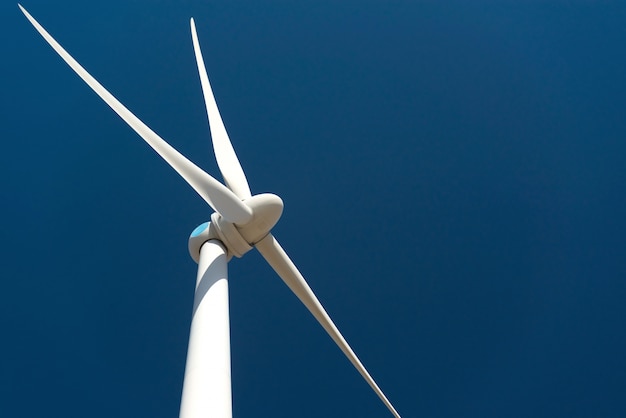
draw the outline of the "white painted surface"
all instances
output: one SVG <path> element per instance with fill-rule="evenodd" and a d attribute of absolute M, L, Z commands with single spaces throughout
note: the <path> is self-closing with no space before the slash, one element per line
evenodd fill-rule
<path fill-rule="evenodd" d="M 228 289 L 226 252 L 219 241 L 211 240 L 203 245 L 200 252 L 193 313 L 180 412 L 180 418 L 232 418 L 231 376 Z"/>

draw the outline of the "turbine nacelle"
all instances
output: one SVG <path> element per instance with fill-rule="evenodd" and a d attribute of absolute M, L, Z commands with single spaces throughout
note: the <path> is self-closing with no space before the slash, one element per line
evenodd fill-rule
<path fill-rule="evenodd" d="M 282 215 L 283 207 L 283 200 L 276 195 L 268 193 L 256 195 L 244 200 L 244 204 L 252 210 L 252 218 L 244 224 L 235 224 L 228 221 L 216 211 L 211 216 L 211 221 L 198 226 L 191 234 L 189 240 L 189 250 L 193 259 L 198 263 L 201 246 L 209 240 L 214 239 L 220 240 L 226 248 L 229 258 L 235 256 L 239 258 L 252 249 L 254 245 L 266 237 Z"/>

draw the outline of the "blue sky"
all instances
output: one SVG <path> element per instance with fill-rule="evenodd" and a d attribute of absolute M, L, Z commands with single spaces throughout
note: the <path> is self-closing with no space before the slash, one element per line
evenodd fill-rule
<path fill-rule="evenodd" d="M 403 417 L 623 417 L 626 413 L 626 220 L 626 54 L 626 8 L 622 2 L 552 1 L 396 2 L 166 1 L 48 2 L 34 0 L 22 3 L 80 63 L 147 124 L 192 160 L 217 177 L 189 30 L 189 18 L 194 16 L 217 103 L 254 193 L 275 192 L 285 201 L 285 212 L 274 232 L 369 370 Z M 205 203 L 66 66 L 10 2 L 4 2 L 0 16 L 4 50 L 0 171 L 4 192 L 0 322 L 5 335 L 0 350 L 0 415 L 10 417 L 170 417 L 178 415 L 196 268 L 187 251 L 187 235 L 212 213 Z M 384 417 L 390 414 L 315 321 L 254 251 L 230 263 L 231 321 L 234 416 L 308 417 L 331 416 Z"/>

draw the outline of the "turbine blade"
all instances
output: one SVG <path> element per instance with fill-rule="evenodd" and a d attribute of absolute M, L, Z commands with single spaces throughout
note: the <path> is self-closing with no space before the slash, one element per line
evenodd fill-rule
<path fill-rule="evenodd" d="M 400 418 L 400 416 L 370 375 L 337 328 L 309 286 L 297 268 L 273 236 L 269 234 L 262 240 L 256 244 L 256 248 L 281 278 L 313 315 L 343 352 L 366 381 L 396 418 Z"/>
<path fill-rule="evenodd" d="M 112 95 L 96 80 L 73 58 L 54 39 L 20 4 L 19 6 L 23 13 L 40 34 L 61 57 L 87 84 L 101 98 L 138 134 L 175 170 L 180 174 L 183 178 L 212 208 L 218 212 L 228 221 L 243 225 L 252 219 L 252 210 L 227 188 L 182 155 L 160 137 L 133 114 Z"/>
<path fill-rule="evenodd" d="M 194 19 L 191 18 L 190 23 L 194 50 L 203 92 L 209 123 L 211 135 L 215 156 L 220 170 L 227 186 L 242 200 L 251 197 L 250 189 L 243 170 L 234 150 L 224 125 L 215 100 L 209 80 L 198 40 Z"/>

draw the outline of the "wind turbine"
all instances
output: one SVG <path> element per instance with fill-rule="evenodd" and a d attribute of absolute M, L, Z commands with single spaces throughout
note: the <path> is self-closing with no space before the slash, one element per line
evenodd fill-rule
<path fill-rule="evenodd" d="M 365 368 L 335 325 L 299 271 L 270 231 L 280 218 L 283 208 L 283 201 L 274 194 L 252 195 L 245 175 L 227 134 L 214 98 L 202 56 L 193 17 L 190 21 L 193 45 L 203 91 L 215 156 L 226 186 L 222 184 L 179 153 L 134 115 L 112 95 L 73 58 L 54 39 L 19 3 L 19 8 L 39 33 L 72 69 L 207 202 L 214 211 L 210 221 L 198 226 L 189 237 L 189 249 L 192 257 L 198 264 L 198 270 L 188 352 L 180 411 L 180 418 L 212 417 L 227 418 L 232 417 L 227 262 L 233 256 L 240 257 L 255 247 L 285 283 L 313 315 L 395 417 L 400 416 Z"/>

